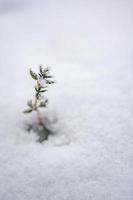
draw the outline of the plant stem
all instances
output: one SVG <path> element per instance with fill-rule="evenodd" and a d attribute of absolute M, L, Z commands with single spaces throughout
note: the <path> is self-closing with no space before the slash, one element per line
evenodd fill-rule
<path fill-rule="evenodd" d="M 38 109 L 35 111 L 37 111 L 37 115 L 39 124 L 42 125 L 43 125 L 43 123 L 41 115 Z"/>

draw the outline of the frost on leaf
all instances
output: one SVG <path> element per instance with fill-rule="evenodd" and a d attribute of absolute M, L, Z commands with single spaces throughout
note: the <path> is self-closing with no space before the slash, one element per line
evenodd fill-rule
<path fill-rule="evenodd" d="M 43 68 L 41 65 L 39 68 L 39 73 L 37 74 L 32 70 L 30 69 L 29 71 L 32 78 L 33 79 L 36 81 L 36 85 L 34 87 L 34 98 L 33 100 L 29 100 L 27 103 L 28 108 L 23 112 L 26 113 L 30 113 L 33 111 L 35 111 L 37 113 L 38 123 L 37 121 L 36 125 L 32 124 L 30 126 L 33 131 L 37 132 L 40 137 L 38 141 L 41 142 L 46 139 L 47 139 L 49 134 L 50 134 L 50 130 L 48 130 L 45 123 L 44 122 L 39 109 L 43 108 L 47 108 L 48 100 L 49 99 L 45 98 L 45 95 L 43 96 L 44 93 L 47 92 L 48 87 L 52 84 L 54 83 L 53 77 L 50 73 L 50 69 L 47 67 L 43 69 Z M 40 128 L 41 126 L 41 130 Z"/>

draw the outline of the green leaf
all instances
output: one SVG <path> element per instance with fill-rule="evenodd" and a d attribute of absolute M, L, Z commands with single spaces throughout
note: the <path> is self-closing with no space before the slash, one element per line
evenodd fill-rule
<path fill-rule="evenodd" d="M 40 107 L 46 107 L 48 102 L 48 100 L 47 98 L 44 102 L 40 102 L 39 108 Z"/>
<path fill-rule="evenodd" d="M 40 92 L 38 92 L 35 94 L 37 99 L 39 99 L 40 95 L 41 96 Z"/>
<path fill-rule="evenodd" d="M 37 86 L 35 86 L 35 90 L 37 93 L 41 91 L 40 90 L 41 88 Z"/>
<path fill-rule="evenodd" d="M 35 80 L 39 79 L 38 78 L 37 74 L 30 69 L 30 73 L 31 77 Z"/>
<path fill-rule="evenodd" d="M 35 91 L 38 92 L 38 89 L 35 85 Z"/>
<path fill-rule="evenodd" d="M 40 92 L 44 93 L 45 92 L 48 90 L 41 90 Z"/>
<path fill-rule="evenodd" d="M 56 82 L 52 80 L 50 81 L 51 80 L 46 80 L 46 84 L 52 84 Z"/>
<path fill-rule="evenodd" d="M 44 74 L 49 72 L 50 71 L 50 67 L 46 67 L 43 71 Z"/>
<path fill-rule="evenodd" d="M 34 110 L 30 109 L 28 109 L 23 112 L 25 113 L 30 113 Z"/>
<path fill-rule="evenodd" d="M 46 78 L 52 78 L 52 75 L 46 75 Z"/>
<path fill-rule="evenodd" d="M 39 68 L 40 74 L 43 74 L 43 69 L 41 65 Z"/>
<path fill-rule="evenodd" d="M 46 107 L 46 104 L 44 103 L 40 103 L 39 107 Z"/>

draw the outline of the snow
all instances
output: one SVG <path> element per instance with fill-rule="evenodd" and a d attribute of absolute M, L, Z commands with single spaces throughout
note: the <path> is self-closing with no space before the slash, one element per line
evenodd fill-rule
<path fill-rule="evenodd" d="M 132 59 L 133 49 L 133 30 L 132 23 L 133 15 L 132 11 L 133 7 L 133 2 L 130 0 L 112 0 L 76 1 L 72 0 L 64 1 L 57 0 L 46 1 L 40 0 L 36 1 L 30 0 L 0 0 L 0 92 L 1 90 L 0 106 L 0 200 L 106 200 L 133 200 L 133 194 L 133 108 L 132 104 L 133 100 L 133 63 Z M 43 113 L 48 117 L 56 134 L 50 136 L 48 141 L 41 144 L 36 142 L 37 137 L 34 133 L 29 135 L 24 128 L 25 122 L 30 122 L 35 120 L 35 116 L 25 115 L 21 112 L 26 108 L 26 101 L 33 97 L 33 87 L 34 83 L 29 76 L 28 69 L 32 68 L 35 72 L 40 64 L 51 66 L 51 71 L 56 78 L 56 84 L 49 89 L 48 96 L 50 101 L 48 110 Z"/>

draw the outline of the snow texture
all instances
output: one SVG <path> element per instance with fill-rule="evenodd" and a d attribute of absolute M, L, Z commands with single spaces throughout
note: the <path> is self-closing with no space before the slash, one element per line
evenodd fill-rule
<path fill-rule="evenodd" d="M 0 200 L 118 200 L 133 200 L 133 58 L 133 27 L 132 23 L 133 17 L 133 2 L 130 0 L 96 0 L 92 1 L 88 0 L 67 0 L 49 0 L 51 1 L 41 0 L 36 1 L 30 0 L 0 0 L 0 89 L 1 93 L 0 98 Z M 22 112 L 25 108 L 27 100 L 33 96 L 33 88 L 34 82 L 30 78 L 28 71 L 29 67 L 36 71 L 39 64 L 51 66 L 51 71 L 56 78 L 56 84 L 49 89 L 48 96 L 50 100 L 48 110 L 41 114 L 48 117 L 48 118 L 55 133 L 48 138 L 50 139 L 42 144 L 36 142 L 37 137 L 34 133 L 28 134 L 25 130 L 25 122 L 34 121 L 36 116 L 24 115 Z"/>

